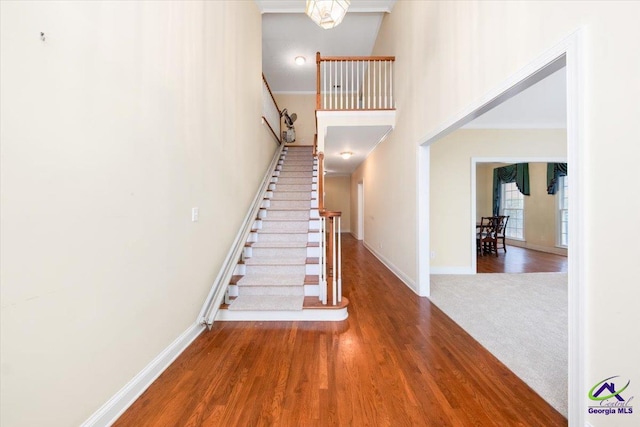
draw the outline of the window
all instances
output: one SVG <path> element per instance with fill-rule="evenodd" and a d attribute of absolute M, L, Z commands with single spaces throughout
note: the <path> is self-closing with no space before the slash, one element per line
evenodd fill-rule
<path fill-rule="evenodd" d="M 505 183 L 501 184 L 502 197 L 501 198 L 501 214 L 509 217 L 504 235 L 508 238 L 524 240 L 524 197 L 517 187 L 515 182 L 511 183 Z"/>
<path fill-rule="evenodd" d="M 556 194 L 557 199 L 558 211 L 557 241 L 559 246 L 568 247 L 568 176 L 560 176 L 557 185 L 558 190 Z"/>

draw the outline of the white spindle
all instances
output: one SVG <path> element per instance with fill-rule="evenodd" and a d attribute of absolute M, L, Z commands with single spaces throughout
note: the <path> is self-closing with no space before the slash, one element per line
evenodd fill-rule
<path fill-rule="evenodd" d="M 388 61 L 385 61 L 384 64 L 384 108 L 388 108 L 387 101 L 387 69 Z"/>
<path fill-rule="evenodd" d="M 357 77 L 356 75 L 357 83 L 357 92 L 356 96 L 358 97 L 356 105 L 356 109 L 361 107 L 360 100 L 360 93 L 362 93 L 361 89 L 360 88 L 360 65 L 361 61 L 357 61 L 356 64 Z"/>
<path fill-rule="evenodd" d="M 343 72 L 344 66 L 344 62 L 340 61 L 339 63 L 340 69 L 340 109 L 343 109 L 343 97 L 344 83 Z"/>
<path fill-rule="evenodd" d="M 353 109 L 354 107 L 354 61 L 350 61 L 351 79 L 349 80 L 350 84 L 351 91 L 350 100 L 350 108 Z"/>
<path fill-rule="evenodd" d="M 326 61 L 322 61 L 322 68 L 323 88 L 323 96 L 322 109 L 326 109 L 327 103 L 327 86 L 326 65 Z"/>
<path fill-rule="evenodd" d="M 326 268 L 327 270 L 326 253 L 326 218 L 321 216 L 321 243 L 320 252 L 321 264 L 320 268 L 321 280 L 319 281 L 320 289 L 319 295 L 322 302 L 322 304 L 327 304 L 327 275 Z"/>
<path fill-rule="evenodd" d="M 394 108 L 393 94 L 393 66 L 394 64 L 391 60 L 390 67 L 390 107 L 393 108 Z"/>
<path fill-rule="evenodd" d="M 338 255 L 337 278 L 337 289 L 338 303 L 340 303 L 342 298 L 342 291 L 341 268 L 341 217 L 337 217 L 337 233 Z"/>
<path fill-rule="evenodd" d="M 381 96 L 382 88 L 381 86 L 382 82 L 382 72 L 381 68 L 382 64 L 382 61 L 377 61 L 378 63 L 378 75 L 379 73 L 378 79 L 378 83 L 377 104 L 377 109 L 380 109 L 382 106 L 381 102 L 382 100 Z"/>
<path fill-rule="evenodd" d="M 331 231 L 333 240 L 332 251 L 332 269 L 333 267 L 332 276 L 332 299 L 333 305 L 337 305 L 337 291 L 336 268 L 337 267 L 336 260 L 336 250 L 337 252 L 336 243 L 336 217 L 333 217 L 331 223 L 332 221 L 332 227 Z"/>
<path fill-rule="evenodd" d="M 370 109 L 371 86 L 371 64 L 369 60 L 367 62 L 367 68 L 368 80 L 367 84 L 368 88 L 367 93 L 367 109 Z"/>
<path fill-rule="evenodd" d="M 334 75 L 333 68 L 333 61 L 329 61 L 329 84 L 330 88 L 329 101 L 329 109 L 333 109 L 333 90 L 334 92 L 333 83 L 333 73 Z"/>

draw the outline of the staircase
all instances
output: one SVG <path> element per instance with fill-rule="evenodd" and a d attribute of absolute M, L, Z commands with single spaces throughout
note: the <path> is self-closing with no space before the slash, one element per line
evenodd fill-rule
<path fill-rule="evenodd" d="M 239 321 L 244 320 L 344 320 L 347 316 L 346 303 L 340 306 L 323 306 L 318 299 L 319 294 L 320 221 L 317 198 L 318 169 L 316 160 L 313 155 L 313 148 L 309 146 L 288 146 L 283 149 L 282 155 L 275 169 L 253 229 L 247 241 L 241 258 L 236 267 L 228 289 L 228 304 L 223 304 L 215 320 Z"/>

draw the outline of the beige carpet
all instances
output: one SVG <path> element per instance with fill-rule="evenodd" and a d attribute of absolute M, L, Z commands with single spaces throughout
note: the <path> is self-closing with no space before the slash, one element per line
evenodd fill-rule
<path fill-rule="evenodd" d="M 431 276 L 431 301 L 443 311 L 500 360 L 557 410 L 567 417 L 568 371 L 568 312 L 567 273 L 525 273 L 518 274 L 436 275 Z"/>

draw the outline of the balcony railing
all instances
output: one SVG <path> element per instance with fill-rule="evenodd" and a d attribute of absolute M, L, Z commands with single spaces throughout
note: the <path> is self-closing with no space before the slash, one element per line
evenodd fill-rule
<path fill-rule="evenodd" d="M 263 123 L 267 125 L 274 138 L 278 143 L 282 143 L 280 136 L 281 134 L 281 125 L 280 110 L 263 73 L 262 75 L 263 87 L 263 93 L 262 100 L 263 98 L 262 117 Z"/>
<path fill-rule="evenodd" d="M 361 57 L 357 56 L 341 57 L 321 57 L 319 51 L 316 55 L 317 71 L 316 104 L 316 110 L 388 110 L 395 109 L 393 94 L 393 67 L 396 58 L 392 56 L 383 56 Z"/>

